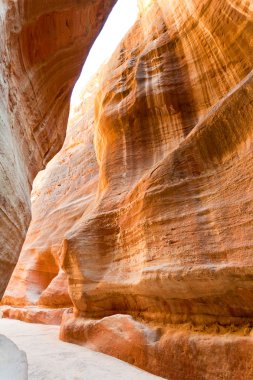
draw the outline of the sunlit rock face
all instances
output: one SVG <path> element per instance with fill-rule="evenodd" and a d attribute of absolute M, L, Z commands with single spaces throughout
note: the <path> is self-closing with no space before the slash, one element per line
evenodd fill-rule
<path fill-rule="evenodd" d="M 55 307 L 75 306 L 63 315 L 61 338 L 75 343 L 86 344 L 98 350 L 118 357 L 162 376 L 178 380 L 253 379 L 253 343 L 251 335 L 253 290 L 252 227 L 253 196 L 252 181 L 253 84 L 252 61 L 253 15 L 250 2 L 222 0 L 140 1 L 140 18 L 85 93 L 83 102 L 69 126 L 68 135 L 63 148 L 36 181 L 33 194 L 33 217 L 20 259 L 3 300 L 12 305 L 31 305 Z"/>
<path fill-rule="evenodd" d="M 99 31 L 115 0 L 105 1 L 99 0 L 93 1 L 63 0 L 41 1 L 19 0 L 0 0 L 0 52 L 1 56 L 0 71 L 0 244 L 0 299 L 7 284 L 17 260 L 30 220 L 30 196 L 31 184 L 35 176 L 56 153 L 61 147 L 64 140 L 69 108 L 69 100 L 71 91 L 90 47 Z"/>

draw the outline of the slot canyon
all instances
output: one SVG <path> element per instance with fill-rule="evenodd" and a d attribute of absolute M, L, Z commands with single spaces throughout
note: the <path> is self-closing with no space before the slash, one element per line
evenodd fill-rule
<path fill-rule="evenodd" d="M 55 336 L 55 346 L 78 356 L 92 349 L 101 367 L 120 366 L 108 379 L 224 380 L 253 380 L 253 64 L 253 0 L 138 0 L 138 17 L 109 59 L 103 63 L 82 90 L 79 102 L 69 116 L 71 93 L 90 50 L 117 0 L 0 0 L 0 247 L 0 333 L 15 341 L 16 346 L 0 337 L 0 353 L 12 345 L 18 359 L 26 370 L 21 337 L 22 331 L 36 335 L 36 325 L 41 336 Z M 71 371 L 65 362 L 66 379 L 86 379 Z M 14 339 L 13 326 L 17 326 L 20 335 Z M 45 376 L 30 379 L 49 379 L 48 371 Z M 88 380 L 104 378 L 102 374 Z M 108 364 L 103 353 L 110 356 Z"/>

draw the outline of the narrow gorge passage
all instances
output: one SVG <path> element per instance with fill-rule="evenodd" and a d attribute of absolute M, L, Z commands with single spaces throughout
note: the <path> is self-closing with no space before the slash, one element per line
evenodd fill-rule
<path fill-rule="evenodd" d="M 33 1 L 27 0 L 0 0 L 0 54 L 1 58 L 0 73 L 0 209 L 0 298 L 2 297 L 17 261 L 24 241 L 31 218 L 31 207 L 30 194 L 33 181 L 35 177 L 61 148 L 65 138 L 71 92 L 81 70 L 84 61 L 95 39 L 103 25 L 116 0 L 75 1 L 69 0 Z"/>
<path fill-rule="evenodd" d="M 81 355 L 87 348 L 122 360 L 157 376 L 171 380 L 253 380 L 253 180 L 252 175 L 253 153 L 253 1 L 246 0 L 138 0 L 136 17 L 127 33 L 119 37 L 119 27 L 107 40 L 118 39 L 118 44 L 99 68 L 92 63 L 80 78 L 80 86 L 72 98 L 72 107 L 65 138 L 66 118 L 71 90 L 90 47 L 115 2 L 54 0 L 39 4 L 23 0 L 17 11 L 12 0 L 3 0 L 9 4 L 1 18 L 16 16 L 16 23 L 9 35 L 8 51 L 15 52 L 18 46 L 20 65 L 27 70 L 22 76 L 14 64 L 4 63 L 5 72 L 15 91 L 6 91 L 7 107 L 11 131 L 17 124 L 25 137 L 24 144 L 17 144 L 16 163 L 27 168 L 20 172 L 30 184 L 39 169 L 45 166 L 33 182 L 31 223 L 28 216 L 22 226 L 23 244 L 17 264 L 7 285 L 6 278 L 1 310 L 3 317 L 31 322 L 30 328 L 35 329 L 42 323 L 51 331 L 59 333 L 59 344 L 72 343 Z M 44 157 L 37 165 L 18 160 L 28 145 L 29 156 Z M 15 223 L 25 216 L 14 204 L 9 219 Z M 29 202 L 29 189 L 25 191 L 24 183 L 11 172 L 20 185 L 19 189 Z M 15 86 L 23 77 L 27 84 L 19 102 L 20 91 Z M 20 31 L 19 16 L 24 11 L 21 37 L 12 39 Z M 105 41 L 98 49 L 98 55 L 109 50 Z M 122 0 L 116 3 L 124 5 L 124 19 L 130 3 Z M 36 150 L 30 139 L 45 142 Z M 27 102 L 35 96 L 39 109 Z M 29 45 L 34 38 L 39 44 L 30 51 Z M 58 133 L 64 145 L 55 145 Z M 5 239 L 13 229 L 5 227 Z M 10 244 L 5 258 L 12 257 Z M 30 124 L 26 135 L 21 126 Z M 36 81 L 29 91 L 31 77 Z"/>

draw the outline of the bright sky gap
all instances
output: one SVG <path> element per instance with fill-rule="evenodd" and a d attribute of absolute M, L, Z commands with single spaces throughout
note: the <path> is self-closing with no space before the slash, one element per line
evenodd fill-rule
<path fill-rule="evenodd" d="M 78 103 L 80 94 L 85 85 L 89 80 L 98 70 L 101 64 L 109 59 L 124 36 L 134 23 L 136 21 L 138 14 L 137 0 L 118 0 L 107 20 L 103 28 L 90 51 L 90 52 L 84 65 L 80 76 L 76 84 L 72 93 L 71 102 L 72 107 Z"/>

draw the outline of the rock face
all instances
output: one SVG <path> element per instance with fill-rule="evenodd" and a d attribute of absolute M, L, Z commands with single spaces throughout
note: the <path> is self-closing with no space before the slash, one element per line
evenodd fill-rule
<path fill-rule="evenodd" d="M 98 182 L 98 166 L 93 143 L 94 133 L 94 94 L 85 99 L 76 110 L 75 114 L 68 126 L 66 138 L 63 146 L 59 153 L 52 159 L 45 170 L 40 172 L 34 182 L 32 194 L 32 219 L 17 267 L 12 276 L 9 286 L 5 292 L 4 303 L 11 304 L 18 306 L 33 305 L 48 306 L 52 308 L 73 306 L 68 291 L 66 274 L 61 268 L 59 258 L 64 235 L 75 223 L 80 221 L 83 213 L 87 208 L 95 196 Z M 95 79 L 87 89 L 87 94 L 96 88 L 97 80 Z M 10 309 L 8 315 L 14 317 L 14 311 Z M 18 309 L 20 314 L 22 309 Z"/>
<path fill-rule="evenodd" d="M 139 19 L 115 52 L 110 61 L 89 86 L 75 118 L 70 123 L 64 147 L 35 181 L 33 193 L 32 220 L 20 258 L 4 297 L 4 302 L 13 306 L 74 307 L 64 314 L 61 329 L 61 339 L 87 345 L 120 358 L 162 376 L 177 380 L 253 379 L 252 305 L 253 295 L 252 222 L 253 200 L 252 178 L 253 84 L 252 60 L 253 20 L 252 6 L 249 1 L 217 0 L 141 0 Z"/>
<path fill-rule="evenodd" d="M 17 379 L 24 380 L 28 380 L 28 367 L 27 358 L 25 352 L 19 350 L 17 346 L 9 339 L 5 335 L 0 335 L 0 378 L 4 380 L 13 380 Z"/>
<path fill-rule="evenodd" d="M 69 100 L 72 89 L 90 47 L 93 42 L 110 10 L 116 1 L 64 0 L 39 1 L 21 0 L 0 0 L 0 51 L 1 55 L 0 70 L 0 241 L 1 248 L 0 255 L 0 299 L 7 284 L 18 258 L 30 220 L 30 196 L 31 184 L 35 176 L 55 154 L 61 147 L 64 140 L 69 108 Z"/>

